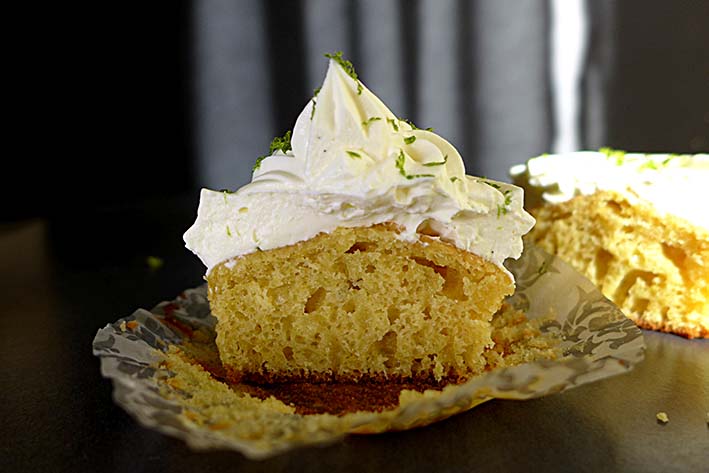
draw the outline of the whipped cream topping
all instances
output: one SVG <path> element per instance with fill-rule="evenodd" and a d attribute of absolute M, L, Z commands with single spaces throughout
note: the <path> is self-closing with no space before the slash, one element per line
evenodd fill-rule
<path fill-rule="evenodd" d="M 662 215 L 670 214 L 683 219 L 697 226 L 709 229 L 709 212 L 706 207 L 709 200 L 709 154 L 684 155 L 627 153 L 610 150 L 582 151 L 563 154 L 545 155 L 530 159 L 527 163 L 512 167 L 510 173 L 514 181 L 526 189 L 528 204 L 531 208 L 544 202 L 557 203 L 569 200 L 577 195 L 589 195 L 601 190 L 619 192 L 632 203 L 643 202 L 651 205 Z"/>
<path fill-rule="evenodd" d="M 440 239 L 491 261 L 506 271 L 502 265 L 504 259 L 519 257 L 522 251 L 522 236 L 533 226 L 534 220 L 523 208 L 523 191 L 515 186 L 465 175 L 463 160 L 453 145 L 431 131 L 417 129 L 396 116 L 360 82 L 354 79 L 336 62 L 331 60 L 320 92 L 305 107 L 296 121 L 292 136 L 292 150 L 285 152 L 278 151 L 262 160 L 253 174 L 252 182 L 232 193 L 202 189 L 196 223 L 184 234 L 185 245 L 200 257 L 209 270 L 221 262 L 256 251 L 277 248 L 309 239 L 322 232 L 330 232 L 339 227 L 368 226 L 384 222 L 393 222 L 401 227 L 400 239 L 418 241 L 420 231 L 437 234 Z"/>

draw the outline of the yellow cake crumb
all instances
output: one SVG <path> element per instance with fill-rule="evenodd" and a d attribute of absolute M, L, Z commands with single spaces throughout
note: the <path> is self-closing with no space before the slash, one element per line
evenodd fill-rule
<path fill-rule="evenodd" d="M 665 424 L 669 422 L 669 418 L 666 412 L 658 412 L 656 415 L 657 420 Z"/>
<path fill-rule="evenodd" d="M 641 327 L 675 333 L 691 338 L 709 338 L 709 232 L 671 215 L 660 215 L 651 206 L 636 202 L 632 203 L 625 197 L 615 192 L 603 191 L 587 196 L 578 196 L 568 201 L 557 204 L 545 204 L 531 211 L 537 220 L 537 224 L 527 238 L 545 250 L 561 257 L 590 280 L 630 318 Z"/>
<path fill-rule="evenodd" d="M 466 378 L 482 372 L 486 366 L 485 350 L 493 345 L 490 319 L 514 288 L 512 280 L 502 269 L 478 256 L 425 234 L 415 243 L 400 240 L 398 226 L 376 225 L 371 227 L 341 228 L 291 246 L 251 254 L 216 266 L 208 275 L 210 305 L 217 320 L 217 342 L 222 362 L 233 381 L 243 378 L 263 382 L 301 376 L 356 380 L 363 376 L 436 379 Z"/>

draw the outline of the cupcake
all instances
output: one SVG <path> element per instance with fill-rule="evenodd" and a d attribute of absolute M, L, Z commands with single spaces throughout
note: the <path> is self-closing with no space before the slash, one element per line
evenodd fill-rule
<path fill-rule="evenodd" d="M 523 209 L 523 191 L 516 186 L 466 175 L 462 157 L 452 145 L 429 129 L 420 129 L 394 115 L 358 78 L 350 63 L 337 54 L 331 56 L 323 84 L 298 117 L 292 132 L 272 143 L 270 154 L 256 162 L 251 183 L 233 192 L 202 190 L 196 223 L 184 234 L 185 244 L 205 262 L 211 310 L 217 319 L 217 347 L 230 381 L 266 383 L 297 381 L 378 382 L 384 380 L 441 383 L 464 381 L 490 368 L 485 352 L 493 348 L 491 319 L 516 287 L 511 273 L 502 265 L 507 258 L 518 258 L 523 250 L 522 237 L 535 222 Z"/>

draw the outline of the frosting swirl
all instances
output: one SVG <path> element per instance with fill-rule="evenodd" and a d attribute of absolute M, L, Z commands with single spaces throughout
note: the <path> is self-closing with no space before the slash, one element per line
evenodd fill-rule
<path fill-rule="evenodd" d="M 331 60 L 320 92 L 305 107 L 296 121 L 292 138 L 292 150 L 285 152 L 278 151 L 262 160 L 253 174 L 252 182 L 232 194 L 202 189 L 197 220 L 184 236 L 187 247 L 197 254 L 208 268 L 229 259 L 260 250 L 267 250 L 296 243 L 340 227 L 367 226 L 384 222 L 394 222 L 402 228 L 400 238 L 416 242 L 423 228 L 460 248 L 477 254 L 503 268 L 502 263 L 508 257 L 518 258 L 522 250 L 521 236 L 533 226 L 535 220 L 522 208 L 523 198 L 522 190 L 515 186 L 465 175 L 463 159 L 451 144 L 431 131 L 418 129 L 398 118 L 373 94 L 357 80 L 352 78 L 337 62 Z"/>

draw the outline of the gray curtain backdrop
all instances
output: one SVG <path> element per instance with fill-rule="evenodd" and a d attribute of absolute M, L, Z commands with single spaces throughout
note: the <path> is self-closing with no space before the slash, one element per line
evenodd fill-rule
<path fill-rule="evenodd" d="M 466 163 L 468 173 L 506 180 L 508 167 L 558 146 L 596 148 L 607 145 L 642 151 L 696 152 L 707 148 L 709 141 L 709 69 L 707 20 L 709 1 L 517 0 L 311 0 L 282 2 L 253 0 L 207 0 L 194 3 L 194 109 L 197 185 L 233 189 L 249 181 L 254 160 L 267 151 L 271 138 L 291 128 L 298 114 L 323 79 L 327 63 L 322 54 L 340 50 L 353 61 L 362 81 L 396 113 L 423 127 L 432 127 L 458 148 Z M 562 47 L 571 36 L 581 41 L 576 57 L 564 59 L 571 65 L 558 68 L 559 51 L 574 55 Z M 570 9 L 582 17 L 580 29 L 558 28 Z M 576 2 L 575 9 L 559 2 Z M 569 102 L 569 93 L 579 95 Z"/>
<path fill-rule="evenodd" d="M 297 3 L 301 16 L 271 28 L 267 16 L 283 6 L 257 0 L 243 1 L 213 0 L 195 3 L 195 113 L 198 184 L 215 188 L 234 188 L 249 181 L 253 161 L 267 150 L 271 139 L 293 125 L 299 111 L 322 81 L 327 64 L 324 53 L 341 50 L 353 61 L 363 82 L 397 114 L 425 127 L 430 126 L 456 146 L 465 159 L 468 172 L 504 180 L 509 166 L 531 155 L 548 151 L 551 140 L 547 70 L 547 1 L 539 0 L 478 1 L 440 0 L 399 1 L 395 0 L 307 0 Z M 269 63 L 275 40 L 302 27 L 301 44 L 281 43 L 281 55 L 298 54 L 304 62 L 293 69 L 274 69 Z M 271 73 L 304 85 L 287 104 L 273 103 L 281 80 L 271 81 Z M 278 119 L 287 111 L 287 119 Z"/>

